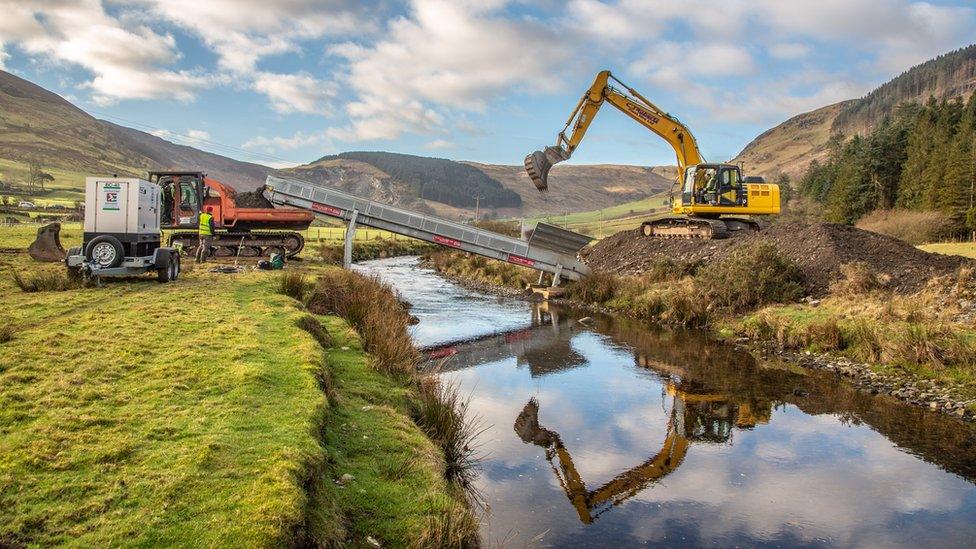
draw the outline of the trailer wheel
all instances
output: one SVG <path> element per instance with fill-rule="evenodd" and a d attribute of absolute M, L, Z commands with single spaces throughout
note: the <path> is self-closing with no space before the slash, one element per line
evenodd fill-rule
<path fill-rule="evenodd" d="M 85 256 L 87 260 L 96 264 L 102 268 L 111 268 L 116 267 L 121 264 L 124 258 L 124 251 L 121 242 L 115 237 L 108 235 L 102 235 L 91 240 L 88 244 L 85 251 Z"/>
<path fill-rule="evenodd" d="M 180 275 L 181 269 L 181 260 L 180 256 L 178 252 L 174 252 L 171 256 L 170 262 L 173 272 L 172 277 L 172 281 L 176 281 Z"/>
<path fill-rule="evenodd" d="M 167 283 L 172 281 L 172 269 L 171 265 L 167 265 L 167 266 L 163 268 L 157 269 L 157 281 L 161 283 Z"/>

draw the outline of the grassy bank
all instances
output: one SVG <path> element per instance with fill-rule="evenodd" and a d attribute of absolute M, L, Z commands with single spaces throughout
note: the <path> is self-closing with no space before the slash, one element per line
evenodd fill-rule
<path fill-rule="evenodd" d="M 424 258 L 429 265 L 440 273 L 451 278 L 461 279 L 484 285 L 520 289 L 524 289 L 528 284 L 538 282 L 538 272 L 528 268 L 486 258 L 471 254 L 438 248 L 424 254 Z"/>
<path fill-rule="evenodd" d="M 0 545 L 164 545 L 199 546 L 370 545 L 370 537 L 386 546 L 420 545 L 431 539 L 461 539 L 448 534 L 471 522 L 464 500 L 446 478 L 443 451 L 414 420 L 418 391 L 416 384 L 380 373 L 347 322 L 332 315 L 310 315 L 301 303 L 278 292 L 278 275 L 258 272 L 224 276 L 199 270 L 188 272 L 175 284 L 160 285 L 148 277 L 62 291 L 23 292 L 15 286 L 11 272 L 59 277 L 62 266 L 33 264 L 24 253 L 0 256 L 0 481 Z M 314 275 L 337 269 L 305 264 Z"/>
<path fill-rule="evenodd" d="M 971 304 L 974 297 L 969 281 L 970 272 L 963 270 L 954 277 L 934 282 L 923 292 L 909 296 L 894 295 L 873 284 L 856 284 L 860 276 L 849 273 L 845 282 L 836 286 L 831 296 L 811 303 L 793 303 L 765 307 L 742 316 L 723 319 L 718 328 L 726 334 L 773 342 L 778 348 L 842 356 L 867 365 L 876 373 L 936 381 L 943 386 L 951 387 L 961 400 L 972 401 L 966 407 L 976 413 L 976 329 L 973 325 Z"/>

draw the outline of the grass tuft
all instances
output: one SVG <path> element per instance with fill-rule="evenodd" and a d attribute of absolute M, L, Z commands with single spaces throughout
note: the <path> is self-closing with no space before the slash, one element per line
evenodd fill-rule
<path fill-rule="evenodd" d="M 418 383 L 418 398 L 413 407 L 413 417 L 418 426 L 443 450 L 446 468 L 445 475 L 447 479 L 466 489 L 472 488 L 479 460 L 474 445 L 474 440 L 482 430 L 476 419 L 472 418 L 469 412 L 469 401 L 461 397 L 456 384 L 444 384 L 431 375 L 420 379 Z"/>
<path fill-rule="evenodd" d="M 280 275 L 278 283 L 278 293 L 288 296 L 303 303 L 313 285 L 306 274 L 297 272 L 287 272 Z"/>
<path fill-rule="evenodd" d="M 298 327 L 306 331 L 325 349 L 329 348 L 334 344 L 331 336 L 328 332 L 314 316 L 306 315 L 297 320 Z"/>
<path fill-rule="evenodd" d="M 854 296 L 866 294 L 880 289 L 884 287 L 884 283 L 881 279 L 866 263 L 860 262 L 854 262 L 841 265 L 840 270 L 843 278 L 833 283 L 830 289 L 833 294 Z"/>
<path fill-rule="evenodd" d="M 393 292 L 374 277 L 368 277 L 349 271 L 336 269 L 328 271 L 320 276 L 308 303 L 309 309 L 318 314 L 334 314 L 346 319 L 362 337 L 365 349 L 373 356 L 377 369 L 389 374 L 410 376 L 415 373 L 420 357 L 409 335 L 408 328 L 411 319 Z"/>
<path fill-rule="evenodd" d="M 568 296 L 572 299 L 586 303 L 603 303 L 611 300 L 616 297 L 619 284 L 618 277 L 611 274 L 600 271 L 593 271 L 591 275 L 574 282 L 568 286 Z"/>
<path fill-rule="evenodd" d="M 50 291 L 64 291 L 81 288 L 83 284 L 80 280 L 69 277 L 66 272 L 58 271 L 47 271 L 25 274 L 18 271 L 13 271 L 13 279 L 18 288 L 25 292 L 30 293 Z"/>
<path fill-rule="evenodd" d="M 6 343 L 12 340 L 15 332 L 13 327 L 9 324 L 0 325 L 0 343 Z"/>

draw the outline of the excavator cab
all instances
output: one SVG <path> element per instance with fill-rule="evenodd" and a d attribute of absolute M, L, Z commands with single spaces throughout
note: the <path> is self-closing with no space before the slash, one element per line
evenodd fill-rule
<path fill-rule="evenodd" d="M 162 198 L 163 210 L 161 218 L 161 226 L 165 229 L 193 229 L 197 227 L 204 199 L 208 196 L 208 188 L 204 184 L 205 173 L 201 172 L 180 172 L 168 171 L 166 172 L 149 172 L 149 181 L 159 184 L 162 189 Z"/>
<path fill-rule="evenodd" d="M 731 164 L 700 164 L 687 169 L 681 194 L 681 206 L 689 207 L 696 204 L 716 206 L 739 207 L 747 206 L 748 196 L 739 167 Z"/>

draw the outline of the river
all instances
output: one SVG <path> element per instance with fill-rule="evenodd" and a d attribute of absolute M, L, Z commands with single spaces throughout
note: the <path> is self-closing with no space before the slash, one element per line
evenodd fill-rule
<path fill-rule="evenodd" d="M 442 377 L 458 384 L 485 430 L 477 441 L 483 458 L 476 485 L 486 503 L 481 536 L 484 545 L 573 547 L 666 546 L 713 546 L 974 547 L 976 538 L 976 429 L 955 420 L 899 403 L 895 399 L 858 392 L 829 374 L 759 360 L 747 352 L 695 332 L 652 329 L 621 317 L 597 316 L 588 326 L 577 321 L 587 313 L 480 294 L 460 287 L 419 266 L 416 257 L 363 262 L 356 268 L 380 276 L 413 305 L 415 342 L 440 357 Z"/>

